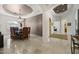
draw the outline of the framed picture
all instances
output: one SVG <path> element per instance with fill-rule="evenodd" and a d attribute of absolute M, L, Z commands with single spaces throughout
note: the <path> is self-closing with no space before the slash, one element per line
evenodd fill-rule
<path fill-rule="evenodd" d="M 71 26 L 71 23 L 67 23 L 67 26 Z"/>

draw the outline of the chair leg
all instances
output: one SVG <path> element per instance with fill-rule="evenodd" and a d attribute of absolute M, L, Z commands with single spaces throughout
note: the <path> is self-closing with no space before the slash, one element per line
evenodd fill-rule
<path fill-rule="evenodd" d="M 73 47 L 71 47 L 71 54 L 75 54 L 75 48 Z"/>
<path fill-rule="evenodd" d="M 71 54 L 74 54 L 73 49 L 73 42 L 71 40 Z"/>
<path fill-rule="evenodd" d="M 73 47 L 71 45 L 71 54 L 73 54 Z"/>
<path fill-rule="evenodd" d="M 73 54 L 73 50 L 72 43 L 71 41 L 71 54 Z"/>
<path fill-rule="evenodd" d="M 74 43 L 72 44 L 71 45 L 71 53 L 74 54 L 75 54 L 75 47 Z"/>
<path fill-rule="evenodd" d="M 73 54 L 75 54 L 75 46 L 73 46 Z"/>

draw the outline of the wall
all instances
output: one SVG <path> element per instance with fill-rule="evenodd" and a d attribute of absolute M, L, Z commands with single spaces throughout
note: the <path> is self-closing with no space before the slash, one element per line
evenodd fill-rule
<path fill-rule="evenodd" d="M 26 26 L 31 27 L 31 34 L 34 34 L 42 36 L 42 14 L 32 17 L 28 18 L 26 18 Z"/>
<path fill-rule="evenodd" d="M 9 30 L 8 25 L 8 21 L 16 21 L 17 19 L 13 17 L 0 14 L 0 25 L 1 27 L 0 28 L 1 32 L 5 35 L 10 35 L 8 34 L 9 32 L 8 28 Z"/>
<path fill-rule="evenodd" d="M 76 9 L 74 9 L 78 7 L 75 7 L 75 3 L 74 5 L 72 5 L 71 9 L 69 11 L 66 15 L 67 16 L 65 16 L 61 19 L 66 19 L 68 23 L 69 21 L 71 24 L 71 26 L 68 26 L 68 33 L 66 34 L 71 35 L 75 35 L 76 33 L 75 27 L 76 27 L 75 23 L 75 19 Z"/>
<path fill-rule="evenodd" d="M 77 29 L 78 31 L 78 16 L 79 18 L 78 12 L 79 8 L 79 4 L 75 4 L 75 11 L 76 9 L 75 14 L 75 20 L 76 30 L 76 34 L 78 34 Z"/>

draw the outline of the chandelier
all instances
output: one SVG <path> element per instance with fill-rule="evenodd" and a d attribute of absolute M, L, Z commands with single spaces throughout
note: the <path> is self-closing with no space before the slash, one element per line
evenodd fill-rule
<path fill-rule="evenodd" d="M 19 9 L 18 18 L 18 22 L 21 23 L 22 21 L 22 16 L 21 18 L 22 13 L 21 15 L 21 9 Z"/>
<path fill-rule="evenodd" d="M 21 28 L 24 24 L 25 27 L 25 18 L 20 17 L 22 16 L 21 11 L 21 9 L 19 9 L 18 18 L 18 20 L 17 20 L 20 25 Z M 22 26 L 22 24 L 23 24 L 23 25 Z"/>
<path fill-rule="evenodd" d="M 21 13 L 21 9 L 19 9 L 18 18 L 17 22 L 19 23 L 19 27 L 22 28 L 22 24 L 23 20 L 21 16 L 22 14 Z"/>

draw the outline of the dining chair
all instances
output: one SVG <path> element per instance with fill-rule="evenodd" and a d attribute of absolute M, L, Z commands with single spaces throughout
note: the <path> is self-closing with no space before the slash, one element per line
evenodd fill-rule
<path fill-rule="evenodd" d="M 76 50 L 79 50 L 79 41 L 78 43 L 79 38 L 76 36 L 72 36 L 71 34 L 71 53 L 74 54 L 76 53 Z"/>

